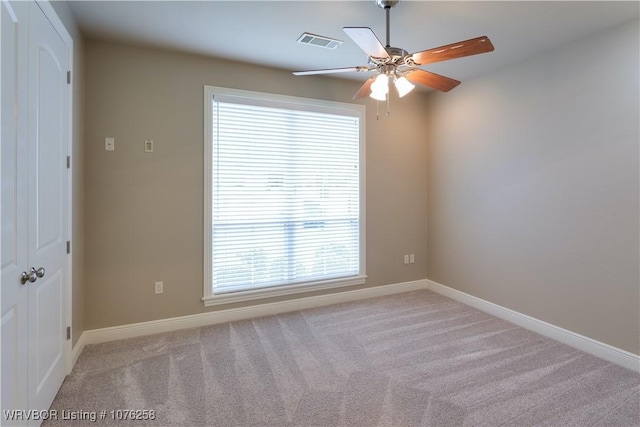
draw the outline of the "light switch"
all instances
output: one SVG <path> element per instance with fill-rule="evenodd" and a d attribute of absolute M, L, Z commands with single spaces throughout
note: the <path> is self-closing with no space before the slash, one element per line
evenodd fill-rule
<path fill-rule="evenodd" d="M 106 137 L 108 138 L 105 138 L 105 151 L 114 151 L 115 149 L 115 138 L 110 137 Z"/>

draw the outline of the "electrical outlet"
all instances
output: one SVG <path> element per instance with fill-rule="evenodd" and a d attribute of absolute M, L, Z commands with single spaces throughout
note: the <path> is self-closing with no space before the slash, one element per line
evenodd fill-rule
<path fill-rule="evenodd" d="M 153 152 L 154 148 L 154 141 L 149 139 L 148 138 L 145 142 L 144 151 L 148 153 L 149 153 Z"/>
<path fill-rule="evenodd" d="M 410 260 L 410 259 L 409 255 L 404 255 L 404 264 L 409 264 Z"/>
<path fill-rule="evenodd" d="M 163 283 L 162 281 L 158 281 L 156 282 L 155 283 L 155 294 L 162 294 L 163 292 Z"/>
<path fill-rule="evenodd" d="M 409 257 L 409 263 L 411 264 L 415 263 L 415 256 L 414 254 L 410 254 Z"/>

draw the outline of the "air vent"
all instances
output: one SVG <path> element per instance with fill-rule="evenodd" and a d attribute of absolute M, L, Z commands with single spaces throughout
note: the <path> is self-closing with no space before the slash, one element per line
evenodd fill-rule
<path fill-rule="evenodd" d="M 335 49 L 343 43 L 342 41 L 323 36 L 321 36 L 309 33 L 304 33 L 298 38 L 297 42 L 305 44 L 313 45 L 319 47 L 330 49 Z"/>

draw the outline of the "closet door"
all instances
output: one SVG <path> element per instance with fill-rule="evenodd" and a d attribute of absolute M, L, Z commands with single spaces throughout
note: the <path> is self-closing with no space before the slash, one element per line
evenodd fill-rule
<path fill-rule="evenodd" d="M 66 374 L 66 301 L 65 297 L 67 250 L 67 171 L 66 162 L 68 133 L 67 76 L 68 64 L 66 44 L 37 5 L 30 1 L 29 24 L 28 157 L 30 167 L 28 177 L 28 268 L 38 271 L 38 280 L 28 285 L 29 341 L 28 365 L 29 379 L 29 406 L 35 408 L 49 408 Z"/>
<path fill-rule="evenodd" d="M 1 32 L 0 39 L 2 52 L 0 89 L 1 97 L 1 190 L 1 315 L 1 391 L 2 409 L 27 409 L 27 298 L 28 294 L 27 283 L 21 283 L 21 274 L 27 270 L 27 178 L 28 166 L 27 143 L 27 56 L 22 53 L 28 52 L 28 3 L 19 1 L 0 1 Z"/>
<path fill-rule="evenodd" d="M 1 320 L 2 410 L 23 411 L 18 420 L 3 420 L 13 424 L 39 425 L 41 421 L 30 412 L 48 409 L 65 377 L 68 354 L 66 330 L 68 315 L 67 293 L 68 185 L 67 154 L 69 135 L 69 95 L 67 83 L 68 47 L 40 7 L 34 2 L 0 0 L 1 14 L 2 71 L 1 80 L 2 125 L 1 130 L 2 187 Z"/>

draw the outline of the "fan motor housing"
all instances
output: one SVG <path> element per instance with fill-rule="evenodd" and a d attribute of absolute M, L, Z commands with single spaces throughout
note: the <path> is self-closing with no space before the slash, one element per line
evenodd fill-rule
<path fill-rule="evenodd" d="M 409 56 L 408 52 L 404 49 L 393 47 L 385 47 L 386 52 L 390 55 L 386 58 L 381 58 L 369 57 L 369 64 L 372 66 L 377 66 L 389 64 L 397 65 L 405 65 L 405 58 Z"/>
<path fill-rule="evenodd" d="M 390 56 L 391 58 L 391 62 L 395 62 L 402 58 L 403 58 L 408 55 L 408 52 L 403 49 L 394 47 L 385 47 L 385 49 Z"/>

